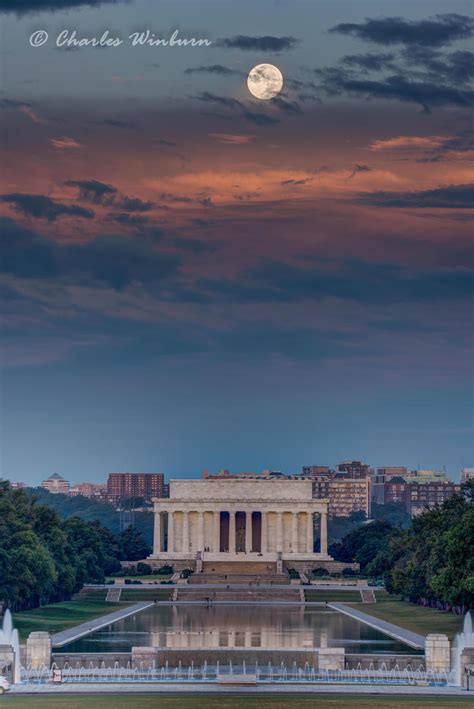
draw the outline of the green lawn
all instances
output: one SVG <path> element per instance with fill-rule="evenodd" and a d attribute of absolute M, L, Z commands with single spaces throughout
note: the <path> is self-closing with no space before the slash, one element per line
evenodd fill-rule
<path fill-rule="evenodd" d="M 88 599 L 72 600 L 48 605 L 33 610 L 15 613 L 13 618 L 14 626 L 18 629 L 21 640 L 25 640 L 29 633 L 33 631 L 47 631 L 53 633 L 61 631 L 100 616 L 124 608 L 124 603 L 108 603 L 103 600 Z"/>
<path fill-rule="evenodd" d="M 152 580 L 170 580 L 172 575 L 173 574 L 169 574 L 165 575 L 156 573 L 156 574 L 143 575 L 125 576 L 116 576 L 107 578 L 106 583 L 110 583 L 111 581 L 115 581 L 115 583 L 118 583 L 125 579 L 125 578 L 133 580 L 137 579 L 143 581 Z"/>
<path fill-rule="evenodd" d="M 348 603 L 354 608 L 422 635 L 430 633 L 444 633 L 451 639 L 462 629 L 463 617 L 454 614 L 423 607 L 403 601 L 386 593 L 378 593 L 376 604 L 365 604 L 354 602 Z"/>
<path fill-rule="evenodd" d="M 159 694 L 151 695 L 109 695 L 78 696 L 74 695 L 53 696 L 7 696 L 3 699 L 6 707 L 11 706 L 20 709 L 109 709 L 113 707 L 117 709 L 285 709 L 289 706 L 305 709 L 345 708 L 372 709 L 436 709 L 443 707 L 454 709 L 467 706 L 473 702 L 471 698 L 408 697 L 386 696 L 315 695 L 311 696 L 291 695 L 219 695 L 164 696 Z"/>
<path fill-rule="evenodd" d="M 132 601 L 134 602 L 156 600 L 170 600 L 173 592 L 173 589 L 169 587 L 156 585 L 150 588 L 137 587 L 139 588 L 128 587 L 124 588 L 120 597 L 122 601 Z"/>
<path fill-rule="evenodd" d="M 341 590 L 317 589 L 305 590 L 305 600 L 308 602 L 324 602 L 329 601 L 351 603 L 351 602 L 356 603 L 361 601 L 361 597 L 360 592 L 353 589 L 347 591 Z"/>

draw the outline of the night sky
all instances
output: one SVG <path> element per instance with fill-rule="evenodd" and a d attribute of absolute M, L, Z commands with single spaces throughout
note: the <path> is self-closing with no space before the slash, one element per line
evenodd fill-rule
<path fill-rule="evenodd" d="M 209 2 L 0 0 L 2 31 L 2 184 L 0 188 L 2 339 L 2 477 L 36 483 L 55 471 L 74 481 L 101 481 L 112 470 L 161 471 L 171 477 L 196 477 L 202 469 L 298 471 L 303 464 L 335 465 L 346 458 L 363 459 L 374 466 L 443 467 L 457 480 L 460 467 L 472 466 L 472 297 L 474 176 L 472 120 L 474 63 L 472 3 L 455 0 L 398 2 L 266 0 Z M 284 75 L 284 92 L 269 102 L 252 98 L 246 87 L 247 72 L 262 61 L 275 64 Z M 208 38 L 211 47 L 131 47 L 128 34 L 148 29 L 160 37 Z M 55 47 L 56 36 L 65 28 L 89 39 L 108 33 L 125 40 L 120 47 Z M 39 28 L 50 33 L 46 46 L 32 47 L 28 39 Z"/>

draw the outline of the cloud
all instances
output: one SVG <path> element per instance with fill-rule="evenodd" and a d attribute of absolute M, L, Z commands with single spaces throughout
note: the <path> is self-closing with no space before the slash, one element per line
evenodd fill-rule
<path fill-rule="evenodd" d="M 224 97 L 205 91 L 193 97 L 201 102 L 215 104 L 227 108 L 232 111 L 240 111 L 246 120 L 260 126 L 271 125 L 279 123 L 278 119 L 263 113 L 250 110 L 246 106 L 236 99 L 229 97 Z"/>
<path fill-rule="evenodd" d="M 452 139 L 450 136 L 396 136 L 392 138 L 375 140 L 369 147 L 369 149 L 376 152 L 385 151 L 399 151 L 423 149 L 434 149 L 442 147 L 448 141 Z"/>
<path fill-rule="evenodd" d="M 141 228 L 148 224 L 149 220 L 148 217 L 141 215 L 126 213 L 110 213 L 107 217 L 108 220 L 119 224 L 124 226 L 128 226 L 136 228 Z"/>
<path fill-rule="evenodd" d="M 348 179 L 350 179 L 354 178 L 357 174 L 369 172 L 373 170 L 368 165 L 362 164 L 356 164 L 353 169 L 351 174 L 349 175 Z"/>
<path fill-rule="evenodd" d="M 87 122 L 96 125 L 103 125 L 115 128 L 123 129 L 128 130 L 136 130 L 138 125 L 134 122 L 111 118 L 100 119 L 100 120 L 89 121 Z"/>
<path fill-rule="evenodd" d="M 234 145 L 242 145 L 247 144 L 255 139 L 256 135 L 246 134 L 238 134 L 216 133 L 209 133 L 210 137 L 221 143 L 229 144 Z"/>
<path fill-rule="evenodd" d="M 455 40 L 471 38 L 474 33 L 474 20 L 470 17 L 452 13 L 448 14 L 439 14 L 432 18 L 424 20 L 407 20 L 397 17 L 388 17 L 377 19 L 367 19 L 362 23 L 342 23 L 330 28 L 330 32 L 353 36 L 365 41 L 386 45 L 398 44 L 415 45 L 430 47 L 436 47 L 448 44 Z"/>
<path fill-rule="evenodd" d="M 287 185 L 295 186 L 304 185 L 312 181 L 312 178 L 306 178 L 304 179 L 288 179 L 280 182 L 281 187 L 282 186 L 289 186 Z"/>
<path fill-rule="evenodd" d="M 372 53 L 365 53 L 367 54 L 347 55 L 340 60 L 342 64 L 352 67 L 356 67 L 367 70 L 379 72 L 387 68 L 393 68 L 394 54 Z"/>
<path fill-rule="evenodd" d="M 94 212 L 81 206 L 64 204 L 44 195 L 39 195 L 19 193 L 0 194 L 0 201 L 11 204 L 15 210 L 22 213 L 26 216 L 54 221 L 61 216 L 73 216 L 90 219 L 94 217 Z"/>
<path fill-rule="evenodd" d="M 26 115 L 35 123 L 42 123 L 42 120 L 38 114 L 34 109 L 31 103 L 7 98 L 2 98 L 4 99 L 0 99 L 0 107 L 6 109 L 11 109 L 16 110 Z"/>
<path fill-rule="evenodd" d="M 247 51 L 278 52 L 285 50 L 293 49 L 299 41 L 296 38 L 287 36 L 278 37 L 272 36 L 266 36 L 254 37 L 243 35 L 239 35 L 228 38 L 224 38 L 217 41 L 216 46 L 228 49 L 237 49 Z"/>
<path fill-rule="evenodd" d="M 219 64 L 209 65 L 193 67 L 187 68 L 184 72 L 185 74 L 204 73 L 214 74 L 222 76 L 226 76 L 237 75 L 241 76 L 242 72 L 235 70 Z"/>
<path fill-rule="evenodd" d="M 450 185 L 443 187 L 429 190 L 406 192 L 382 192 L 360 193 L 358 197 L 359 202 L 373 206 L 379 207 L 412 208 L 474 209 L 474 183 L 471 184 Z"/>
<path fill-rule="evenodd" d="M 322 88 L 330 95 L 337 95 L 344 92 L 368 98 L 394 100 L 421 105 L 427 113 L 433 106 L 444 106 L 453 105 L 461 107 L 470 107 L 474 105 L 474 91 L 470 89 L 464 89 L 427 81 L 407 80 L 403 75 L 393 75 L 381 80 L 375 80 L 367 78 L 356 78 L 342 70 L 331 68 L 314 70 L 322 78 Z"/>
<path fill-rule="evenodd" d="M 320 301 L 336 298 L 344 301 L 349 300 L 362 303 L 385 304 L 407 302 L 426 302 L 467 297 L 474 291 L 474 273 L 466 268 L 420 269 L 382 262 L 366 262 L 353 259 L 342 259 L 301 266 L 269 259 L 241 274 L 234 280 L 200 280 L 199 287 L 205 292 L 218 294 L 222 299 L 239 303 L 293 303 L 305 301 Z"/>
<path fill-rule="evenodd" d="M 10 12 L 19 15 L 44 11 L 55 12 L 53 11 L 83 6 L 94 7 L 98 7 L 103 4 L 108 3 L 130 2 L 132 0 L 0 0 L 0 12 Z"/>
<path fill-rule="evenodd" d="M 57 149 L 61 150 L 76 149 L 80 149 L 85 146 L 81 144 L 73 138 L 68 137 L 64 136 L 64 137 L 57 139 L 53 139 L 55 138 L 50 139 L 50 143 Z"/>
<path fill-rule="evenodd" d="M 97 204 L 108 203 L 114 199 L 118 192 L 117 188 L 111 185 L 92 179 L 90 180 L 69 180 L 64 183 L 66 186 L 77 187 L 79 190 L 79 198 L 85 201 L 89 201 Z"/>
<path fill-rule="evenodd" d="M 177 145 L 177 143 L 165 139 L 161 139 L 158 141 L 160 145 L 167 147 L 176 147 Z"/>
<path fill-rule="evenodd" d="M 216 244 L 199 239 L 187 237 L 173 237 L 168 239 L 168 242 L 178 249 L 190 252 L 196 255 L 207 253 L 207 254 L 214 253 L 218 248 Z"/>
<path fill-rule="evenodd" d="M 150 211 L 154 207 L 154 203 L 150 201 L 144 201 L 138 198 L 132 198 L 124 196 L 120 201 L 116 202 L 116 206 L 121 209 L 130 212 L 143 212 Z"/>
<path fill-rule="evenodd" d="M 284 113 L 291 115 L 297 114 L 301 114 L 303 112 L 299 104 L 295 101 L 289 101 L 279 96 L 277 96 L 272 99 L 272 104 L 278 108 Z"/>
<path fill-rule="evenodd" d="M 22 278 L 48 279 L 54 276 L 57 283 L 62 282 L 69 284 L 107 286 L 117 290 L 122 290 L 133 282 L 150 284 L 159 286 L 160 281 L 176 275 L 181 263 L 180 256 L 159 250 L 159 244 L 164 235 L 156 231 L 152 232 L 135 233 L 132 237 L 112 235 L 100 236 L 82 245 L 72 244 L 60 245 L 18 225 L 15 221 L 7 218 L 1 218 L 2 259 L 0 265 L 0 271 Z"/>

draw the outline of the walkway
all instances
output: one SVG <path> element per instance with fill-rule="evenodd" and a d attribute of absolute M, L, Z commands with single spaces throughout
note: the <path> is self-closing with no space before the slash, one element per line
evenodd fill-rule
<path fill-rule="evenodd" d="M 223 686 L 207 683 L 124 683 L 115 684 L 95 683 L 72 684 L 67 683 L 54 686 L 50 684 L 40 685 L 13 685 L 11 691 L 11 695 L 78 695 L 82 694 L 95 695 L 130 695 L 147 694 L 174 695 L 251 694 L 267 694 L 336 695 L 382 695 L 394 697 L 399 696 L 429 696 L 439 698 L 458 697 L 470 700 L 469 693 L 458 687 L 437 687 L 370 685 L 349 684 L 345 685 L 290 683 L 259 684 L 255 686 Z"/>
<path fill-rule="evenodd" d="M 334 602 L 329 602 L 327 606 L 339 612 L 359 621 L 416 649 L 424 649 L 425 645 L 425 637 L 383 620 L 377 618 L 368 614 L 352 608 L 342 603 Z"/>
<path fill-rule="evenodd" d="M 143 602 L 143 601 L 133 605 L 124 607 L 123 609 L 101 616 L 97 618 L 52 635 L 52 642 L 53 648 L 60 647 L 68 643 L 85 636 L 92 632 L 100 629 L 125 618 L 155 605 L 154 601 L 150 602 Z"/>

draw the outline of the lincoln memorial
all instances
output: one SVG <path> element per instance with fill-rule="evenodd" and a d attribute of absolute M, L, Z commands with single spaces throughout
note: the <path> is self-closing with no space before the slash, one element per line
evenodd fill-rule
<path fill-rule="evenodd" d="M 150 561 L 174 563 L 181 569 L 184 562 L 199 560 L 209 562 L 241 562 L 282 562 L 289 567 L 295 562 L 317 562 L 331 559 L 327 551 L 327 501 L 312 498 L 312 482 L 308 480 L 257 479 L 252 478 L 213 480 L 170 480 L 170 498 L 154 498 L 154 546 Z M 319 539 L 315 540 L 314 527 L 319 529 Z"/>

